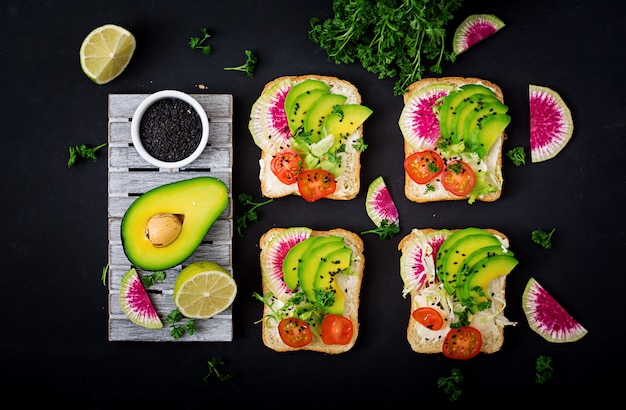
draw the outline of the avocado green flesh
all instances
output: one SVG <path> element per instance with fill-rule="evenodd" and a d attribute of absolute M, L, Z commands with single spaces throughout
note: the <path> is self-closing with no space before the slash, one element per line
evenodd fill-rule
<path fill-rule="evenodd" d="M 317 238 L 315 244 L 309 248 L 307 252 L 302 256 L 298 271 L 298 276 L 299 286 L 309 300 L 313 302 L 315 301 L 314 283 L 317 270 L 324 257 L 333 251 L 344 247 L 343 239 L 338 236 L 326 236 Z"/>
<path fill-rule="evenodd" d="M 293 109 L 295 99 L 301 94 L 311 90 L 318 89 L 322 90 L 326 92 L 330 92 L 330 88 L 328 84 L 321 80 L 307 79 L 292 86 L 287 93 L 283 106 L 286 113 L 292 111 Z"/>
<path fill-rule="evenodd" d="M 325 256 L 319 265 L 314 280 L 313 287 L 314 291 L 334 292 L 334 300 L 333 304 L 324 308 L 328 313 L 333 314 L 343 315 L 345 294 L 338 286 L 335 279 L 337 274 L 350 267 L 352 253 L 351 249 L 347 247 L 343 247 L 331 252 Z"/>
<path fill-rule="evenodd" d="M 446 239 L 441 245 L 438 251 L 436 258 L 436 268 L 437 276 L 440 281 L 444 282 L 445 280 L 444 276 L 441 275 L 443 268 L 443 264 L 448 251 L 453 245 L 456 241 L 461 239 L 466 236 L 474 234 L 484 234 L 488 232 L 480 228 L 473 227 L 469 227 L 454 232 L 449 236 Z"/>
<path fill-rule="evenodd" d="M 464 284 L 464 294 L 474 302 L 469 307 L 472 312 L 475 312 L 477 308 L 476 304 L 484 302 L 490 299 L 488 292 L 489 283 L 493 280 L 503 275 L 508 275 L 515 267 L 518 263 L 517 259 L 509 255 L 496 255 L 491 257 L 487 257 L 475 264 L 467 278 Z M 477 292 L 479 287 L 484 294 Z"/>
<path fill-rule="evenodd" d="M 296 135 L 303 126 L 306 115 L 311 106 L 322 96 L 328 94 L 328 91 L 320 89 L 314 89 L 305 92 L 296 97 L 291 108 L 285 111 L 287 118 L 289 127 L 292 134 Z"/>
<path fill-rule="evenodd" d="M 503 104 L 493 95 L 475 94 L 465 100 L 459 107 L 456 115 L 453 116 L 453 121 L 450 127 L 452 131 L 451 139 L 453 143 L 458 143 L 468 137 L 470 128 L 474 125 L 477 119 L 487 114 L 495 112 L 502 113 L 506 113 L 508 108 Z"/>
<path fill-rule="evenodd" d="M 329 114 L 325 119 L 322 126 L 322 135 L 325 136 L 332 134 L 335 138 L 335 143 L 331 149 L 332 150 L 336 150 L 341 144 L 345 143 L 346 139 L 358 129 L 373 112 L 370 108 L 359 104 L 344 104 L 340 107 L 343 114 L 333 113 Z"/>
<path fill-rule="evenodd" d="M 511 117 L 506 114 L 494 113 L 496 114 L 488 114 L 478 120 L 470 132 L 466 147 L 470 150 L 477 153 L 481 158 L 485 157 L 497 139 L 503 132 L 507 125 L 510 123 Z"/>
<path fill-rule="evenodd" d="M 492 257 L 498 255 L 505 255 L 513 256 L 513 254 L 510 250 L 506 249 L 499 243 L 496 245 L 483 247 L 476 250 L 466 257 L 461 266 L 457 275 L 456 284 L 456 290 L 458 298 L 462 300 L 467 297 L 464 284 L 469 274 L 477 263 L 485 258 Z"/>
<path fill-rule="evenodd" d="M 464 99 L 476 94 L 494 94 L 491 90 L 481 85 L 475 84 L 467 84 L 462 86 L 456 91 L 450 93 L 443 100 L 440 112 L 440 129 L 443 139 L 450 140 L 452 130 L 448 129 L 448 124 L 450 124 L 452 116 L 456 115 L 458 106 Z"/>
<path fill-rule="evenodd" d="M 322 134 L 323 122 L 327 115 L 332 113 L 335 105 L 342 105 L 346 101 L 347 97 L 339 94 L 326 94 L 317 99 L 308 111 L 304 119 L 304 133 L 311 133 L 311 142 L 318 142 L 323 136 Z"/>
<path fill-rule="evenodd" d="M 286 255 L 282 265 L 283 275 L 283 279 L 285 283 L 291 290 L 295 290 L 299 283 L 299 270 L 304 256 L 314 245 L 326 242 L 339 241 L 341 238 L 337 236 L 311 236 L 293 246 Z"/>
<path fill-rule="evenodd" d="M 442 271 L 441 273 L 444 278 L 444 287 L 449 294 L 453 294 L 458 287 L 458 278 L 461 267 L 467 257 L 478 249 L 489 246 L 496 246 L 501 243 L 495 236 L 489 233 L 480 233 L 466 236 L 456 241 L 449 249 L 442 264 Z"/>
<path fill-rule="evenodd" d="M 121 227 L 121 237 L 124 251 L 131 264 L 144 270 L 153 271 L 168 269 L 179 264 L 189 257 L 196 249 L 213 224 L 224 211 L 228 204 L 228 191 L 226 186 L 221 180 L 211 177 L 198 177 L 167 184 L 148 191 L 136 199 L 128 208 L 122 220 Z M 154 247 L 145 234 L 146 224 L 151 217 L 161 213 L 178 215 L 182 221 L 182 230 L 173 243 L 163 247 Z"/>

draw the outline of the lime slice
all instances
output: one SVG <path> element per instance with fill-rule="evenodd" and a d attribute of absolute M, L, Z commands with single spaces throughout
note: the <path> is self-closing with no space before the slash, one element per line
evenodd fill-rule
<path fill-rule="evenodd" d="M 128 64 L 136 48 L 136 42 L 132 33 L 125 29 L 116 25 L 110 24 L 106 24 L 91 31 L 83 41 L 80 50 L 80 61 L 83 72 L 94 82 L 101 85 L 109 82 L 121 74 Z"/>
<path fill-rule="evenodd" d="M 204 319 L 209 318 L 227 309 L 234 301 L 237 291 L 237 286 L 232 276 L 223 268 L 214 262 L 200 261 L 191 264 L 183 269 L 176 280 L 174 288 L 174 300 L 175 304 L 182 315 L 189 318 Z"/>

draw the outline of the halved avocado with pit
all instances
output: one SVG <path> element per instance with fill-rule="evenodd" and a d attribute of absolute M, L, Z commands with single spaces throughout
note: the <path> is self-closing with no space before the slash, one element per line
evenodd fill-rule
<path fill-rule="evenodd" d="M 121 229 L 121 237 L 124 251 L 130 262 L 136 267 L 150 271 L 165 270 L 177 265 L 189 257 L 196 249 L 214 223 L 227 207 L 228 201 L 228 190 L 224 182 L 216 178 L 207 176 L 194 178 L 162 185 L 143 194 L 130 205 L 122 220 Z"/>

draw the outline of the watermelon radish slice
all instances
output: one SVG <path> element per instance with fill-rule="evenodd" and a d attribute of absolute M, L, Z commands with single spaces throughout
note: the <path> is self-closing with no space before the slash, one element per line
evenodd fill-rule
<path fill-rule="evenodd" d="M 453 41 L 453 50 L 455 54 L 459 55 L 473 46 L 494 34 L 505 26 L 504 22 L 492 14 L 475 14 L 469 16 L 459 25 L 454 34 Z"/>
<path fill-rule="evenodd" d="M 452 231 L 446 230 L 438 230 L 428 234 L 418 230 L 414 232 L 416 238 L 407 244 L 402 254 L 400 261 L 400 274 L 404 284 L 403 293 L 403 297 L 414 291 L 418 291 L 424 287 L 428 280 L 435 278 L 436 255 L 441 245 Z"/>
<path fill-rule="evenodd" d="M 120 288 L 120 306 L 122 310 L 131 321 L 136 324 L 149 329 L 156 329 L 164 327 L 147 293 L 135 268 L 131 268 L 122 278 Z"/>
<path fill-rule="evenodd" d="M 522 306 L 530 327 L 547 341 L 557 343 L 575 342 L 587 334 L 587 330 L 570 315 L 538 282 L 534 278 L 530 278 L 524 290 L 522 298 L 523 302 Z"/>
<path fill-rule="evenodd" d="M 436 83 L 426 87 L 416 90 L 410 95 L 405 104 L 399 119 L 399 125 L 402 133 L 407 143 L 416 151 L 418 151 L 435 148 L 438 140 L 441 135 L 439 121 L 436 108 L 444 97 L 448 95 L 455 88 L 453 85 L 444 83 Z"/>
<path fill-rule="evenodd" d="M 272 155 L 285 148 L 290 146 L 289 139 L 292 135 L 289 129 L 287 117 L 284 108 L 284 102 L 287 94 L 291 88 L 292 84 L 291 79 L 285 79 L 275 84 L 258 98 L 252 106 L 249 123 L 249 130 L 257 146 L 269 154 Z"/>
<path fill-rule="evenodd" d="M 387 220 L 390 223 L 395 223 L 399 228 L 399 213 L 382 176 L 379 176 L 369 185 L 366 197 L 366 212 L 374 224 L 378 227 L 380 227 L 383 220 Z"/>
<path fill-rule="evenodd" d="M 270 275 L 263 275 L 268 291 L 271 291 L 274 296 L 285 302 L 293 295 L 293 291 L 286 285 L 282 268 L 285 257 L 291 248 L 311 235 L 312 229 L 305 227 L 292 227 L 284 230 L 273 237 L 268 243 L 266 247 L 261 254 L 261 266 L 264 271 L 269 271 Z"/>
<path fill-rule="evenodd" d="M 533 163 L 544 161 L 555 157 L 567 144 L 571 138 L 573 133 L 573 122 L 571 112 L 558 93 L 549 88 L 530 84 L 529 89 L 530 119 L 530 137 L 531 159 Z"/>

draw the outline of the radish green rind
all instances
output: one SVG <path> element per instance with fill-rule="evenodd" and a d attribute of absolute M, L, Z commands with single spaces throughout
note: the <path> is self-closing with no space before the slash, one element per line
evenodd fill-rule
<path fill-rule="evenodd" d="M 380 227 L 383 220 L 386 220 L 390 223 L 394 223 L 399 226 L 399 213 L 382 176 L 379 176 L 370 183 L 366 197 L 366 212 L 374 224 L 378 227 Z"/>
<path fill-rule="evenodd" d="M 121 279 L 119 299 L 121 309 L 129 319 L 132 322 L 140 326 L 150 329 L 158 329 L 164 327 L 135 268 L 131 268 Z"/>

